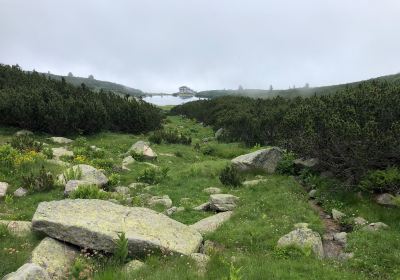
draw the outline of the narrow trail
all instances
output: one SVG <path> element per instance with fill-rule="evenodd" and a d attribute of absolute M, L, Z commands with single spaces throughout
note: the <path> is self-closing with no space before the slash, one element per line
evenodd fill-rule
<path fill-rule="evenodd" d="M 344 249 L 343 245 L 338 242 L 334 239 L 334 234 L 342 232 L 341 225 L 332 219 L 330 215 L 325 212 L 321 206 L 317 205 L 315 201 L 310 199 L 309 204 L 319 215 L 323 223 L 325 228 L 325 232 L 322 237 L 322 241 L 324 250 L 325 258 L 332 259 L 338 259 L 342 253 L 343 253 Z"/>

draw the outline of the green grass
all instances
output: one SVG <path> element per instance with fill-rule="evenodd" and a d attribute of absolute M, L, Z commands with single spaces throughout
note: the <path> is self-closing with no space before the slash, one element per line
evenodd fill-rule
<path fill-rule="evenodd" d="M 400 262 L 400 238 L 398 234 L 400 227 L 400 209 L 379 207 L 366 197 L 360 200 L 355 194 L 344 193 L 339 187 L 335 193 L 323 181 L 317 182 L 321 191 L 326 194 L 325 203 L 326 208 L 334 206 L 351 216 L 362 216 L 372 222 L 381 221 L 390 225 L 390 229 L 379 233 L 352 232 L 348 235 L 349 245 L 347 251 L 356 253 L 354 259 L 344 263 L 325 260 L 318 260 L 311 256 L 306 256 L 295 249 L 279 250 L 275 248 L 278 238 L 294 229 L 293 224 L 301 222 L 308 222 L 311 228 L 323 235 L 324 229 L 318 214 L 313 211 L 307 201 L 307 195 L 303 188 L 291 177 L 276 175 L 266 175 L 267 181 L 252 187 L 229 188 L 221 184 L 218 178 L 219 173 L 233 157 L 254 150 L 237 143 L 218 143 L 215 139 L 203 144 L 203 139 L 213 137 L 213 130 L 209 127 L 205 127 L 191 120 L 168 116 L 165 126 L 190 135 L 193 140 L 192 145 L 167 144 L 151 145 L 159 156 L 152 164 L 169 168 L 168 176 L 149 190 L 139 188 L 131 191 L 132 197 L 145 193 L 152 195 L 168 195 L 172 200 L 174 206 L 184 206 L 185 210 L 174 214 L 170 217 L 185 224 L 191 224 L 213 213 L 192 210 L 192 208 L 207 201 L 210 196 L 202 190 L 209 187 L 219 187 L 225 192 L 240 197 L 240 202 L 231 219 L 213 233 L 204 237 L 219 244 L 220 250 L 211 254 L 211 260 L 204 276 L 199 276 L 194 262 L 187 257 L 177 256 L 148 256 L 143 259 L 145 267 L 129 275 L 114 263 L 100 261 L 86 260 L 91 264 L 97 266 L 98 271 L 93 279 L 234 279 L 234 271 L 239 270 L 237 279 L 396 279 L 400 276 L 398 266 Z M 5 231 L 0 228 L 0 276 L 15 270 L 29 258 L 29 254 L 41 237 L 31 235 L 25 239 L 12 237 Z M 104 149 L 106 153 L 105 157 L 120 167 L 123 155 L 136 140 L 147 140 L 148 135 L 132 135 L 105 132 L 87 137 L 88 144 Z M 0 219 L 30 220 L 39 202 L 64 198 L 61 189 L 56 189 L 50 192 L 32 194 L 20 199 L 14 198 L 13 204 L 5 205 L 4 201 L 0 201 Z M 118 171 L 120 178 L 120 185 L 126 186 L 136 181 L 143 170 L 150 167 L 145 163 L 136 161 L 129 166 L 130 171 Z M 20 185 L 20 174 L 4 174 L 1 180 L 10 182 L 12 191 Z M 8 141 L 15 130 L 11 129 L 0 129 L 0 141 Z M 3 248 L 19 248 L 19 253 L 11 255 Z M 56 174 L 63 172 L 59 167 L 47 165 Z M 252 179 L 261 172 L 243 174 L 247 179 Z M 134 205 L 142 205 L 143 201 L 134 198 Z M 164 211 L 163 206 L 153 208 L 157 211 Z M 211 146 L 211 154 L 202 152 Z M 197 142 L 200 146 L 200 150 L 194 149 Z M 38 136 L 39 140 L 49 136 Z M 106 170 L 109 177 L 112 171 Z"/>

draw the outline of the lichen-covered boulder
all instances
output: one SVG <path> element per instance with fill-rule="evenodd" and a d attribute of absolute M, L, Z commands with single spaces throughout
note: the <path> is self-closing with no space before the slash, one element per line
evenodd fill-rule
<path fill-rule="evenodd" d="M 225 222 L 230 219 L 233 213 L 232 211 L 228 211 L 226 212 L 222 212 L 212 216 L 203 219 L 199 221 L 194 224 L 190 225 L 190 227 L 196 230 L 202 234 L 205 234 L 213 232 Z"/>
<path fill-rule="evenodd" d="M 171 219 L 165 215 L 146 208 L 136 207 L 128 207 L 101 200 L 91 199 L 81 199 L 71 200 L 67 199 L 62 201 L 41 202 L 38 207 L 33 217 L 32 222 L 33 229 L 46 234 L 51 237 L 86 248 L 114 252 L 118 232 L 124 232 L 128 241 L 129 255 L 142 255 L 157 251 L 176 253 L 187 255 L 198 251 L 202 238 L 200 233 L 190 227 Z"/>
<path fill-rule="evenodd" d="M 108 178 L 99 170 L 89 165 L 83 164 L 79 164 L 72 167 L 71 167 L 74 171 L 75 175 L 76 174 L 80 173 L 81 176 L 78 180 L 86 182 L 83 184 L 92 185 L 105 186 L 108 182 Z M 61 174 L 58 179 L 62 182 L 67 184 L 64 174 Z M 64 173 L 66 174 L 70 173 L 71 169 L 69 169 Z"/>
<path fill-rule="evenodd" d="M 49 139 L 53 142 L 59 144 L 68 144 L 73 142 L 73 140 L 63 137 L 50 137 Z"/>
<path fill-rule="evenodd" d="M 7 193 L 7 192 L 9 185 L 8 183 L 4 182 L 0 182 L 0 198 L 4 197 Z"/>
<path fill-rule="evenodd" d="M 52 148 L 53 158 L 53 159 L 58 160 L 61 158 L 59 157 L 66 156 L 70 157 L 74 156 L 74 155 L 73 151 L 70 151 L 68 150 L 64 147 L 55 147 L 57 148 Z"/>
<path fill-rule="evenodd" d="M 3 280 L 51 280 L 51 279 L 47 273 L 43 268 L 36 264 L 31 263 L 27 263 L 22 266 L 15 272 L 9 274 L 4 277 Z"/>
<path fill-rule="evenodd" d="M 324 258 L 324 252 L 321 237 L 319 234 L 306 227 L 299 227 L 294 230 L 280 238 L 278 241 L 277 247 L 281 247 L 281 248 L 293 246 L 305 251 L 311 250 L 315 255 L 316 257 L 320 258 Z"/>
<path fill-rule="evenodd" d="M 131 151 L 133 151 L 139 154 L 142 154 L 146 159 L 153 160 L 157 158 L 157 154 L 143 141 L 139 141 L 132 145 L 133 146 L 129 149 L 128 153 Z"/>
<path fill-rule="evenodd" d="M 38 265 L 45 269 L 48 275 L 53 279 L 65 279 L 65 276 L 68 274 L 69 270 L 78 254 L 78 250 L 71 246 L 54 239 L 47 237 L 41 241 L 37 247 L 33 250 L 31 260 L 30 262 Z"/>
<path fill-rule="evenodd" d="M 283 152 L 280 148 L 276 147 L 272 147 L 260 150 L 247 154 L 239 156 L 231 160 L 232 165 L 236 167 L 240 171 L 255 170 L 260 169 L 265 171 L 268 173 L 274 173 L 279 162 L 282 158 Z"/>
<path fill-rule="evenodd" d="M 213 194 L 215 195 L 210 195 L 210 202 L 209 200 L 211 210 L 222 212 L 227 211 L 232 211 L 236 206 L 239 199 L 239 198 L 233 195 L 229 194 Z"/>

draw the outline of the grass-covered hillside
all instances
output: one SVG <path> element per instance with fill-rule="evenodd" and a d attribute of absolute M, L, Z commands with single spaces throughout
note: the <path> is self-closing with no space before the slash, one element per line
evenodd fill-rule
<path fill-rule="evenodd" d="M 124 96 L 128 95 L 131 96 L 136 96 L 136 97 L 146 95 L 141 90 L 133 88 L 123 85 L 107 81 L 98 80 L 94 78 L 90 77 L 86 78 L 84 77 L 66 76 L 51 74 L 46 73 L 45 75 L 55 80 L 61 81 L 63 77 L 66 82 L 78 87 L 83 83 L 89 88 L 96 92 L 100 92 L 101 90 L 106 91 L 112 92 L 119 95 Z"/>
<path fill-rule="evenodd" d="M 9 183 L 8 195 L 0 200 L 0 220 L 30 221 L 39 203 L 43 201 L 63 200 L 64 187 L 50 181 L 48 171 L 54 178 L 59 174 L 65 173 L 67 168 L 58 161 L 48 161 L 51 148 L 63 147 L 74 154 L 60 156 L 61 163 L 74 164 L 88 164 L 102 170 L 109 180 L 102 193 L 96 188 L 84 186 L 71 193 L 70 198 L 98 198 L 129 206 L 145 206 L 165 214 L 166 207 L 161 204 L 148 205 L 148 199 L 154 196 L 168 196 L 179 211 L 169 214 L 171 218 L 184 224 L 189 225 L 216 213 L 192 209 L 207 201 L 210 195 L 203 190 L 212 187 L 220 188 L 221 192 L 238 196 L 239 200 L 231 218 L 223 224 L 214 232 L 203 235 L 205 243 L 213 244 L 207 252 L 210 260 L 201 270 L 191 257 L 165 253 L 144 255 L 139 259 L 145 265 L 130 272 L 122 268 L 132 257 L 124 258 L 123 241 L 117 251 L 118 261 L 110 254 L 85 249 L 66 269 L 65 277 L 72 279 L 225 279 L 398 279 L 400 275 L 399 208 L 380 207 L 366 193 L 345 192 L 338 181 L 321 178 L 317 174 L 304 172 L 297 178 L 285 175 L 292 163 L 287 161 L 281 163 L 278 173 L 271 175 L 258 171 L 244 173 L 239 180 L 260 180 L 249 184 L 235 187 L 222 184 L 219 178 L 234 157 L 261 149 L 262 146 L 249 147 L 239 143 L 224 143 L 216 141 L 212 128 L 182 117 L 167 117 L 162 131 L 148 134 L 125 134 L 106 132 L 73 139 L 73 143 L 59 144 L 51 142 L 48 134 L 33 134 L 34 141 L 48 144 L 40 149 L 33 149 L 32 143 L 26 140 L 23 145 L 14 135 L 17 129 L 4 127 L 0 128 L 0 181 Z M 334 207 L 347 215 L 338 226 L 347 231 L 347 243 L 342 253 L 354 253 L 353 257 L 347 260 L 318 259 L 309 251 L 296 248 L 277 248 L 277 242 L 282 236 L 292 231 L 295 223 L 308 223 L 309 228 L 323 236 L 330 229 L 325 220 Z M 31 252 L 44 236 L 33 232 L 21 237 L 15 236 L 4 226 L 0 226 L 0 277 L 15 270 L 29 260 Z M 159 155 L 156 160 L 148 161 L 139 154 L 130 153 L 136 160 L 121 168 L 124 155 L 137 140 L 150 141 L 151 149 Z M 361 216 L 370 222 L 384 222 L 389 228 L 377 231 L 364 231 L 352 226 L 352 218 Z M 316 200 L 322 207 L 318 212 L 310 202 L 306 190 L 298 181 L 317 190 Z M 28 189 L 27 196 L 17 197 L 12 194 L 20 187 Z M 128 186 L 134 183 L 148 183 L 120 191 L 119 186 Z M 224 182 L 234 179 L 236 175 L 227 172 Z M 39 173 L 43 165 L 46 172 Z M 321 217 L 321 211 L 327 212 Z"/>
<path fill-rule="evenodd" d="M 400 82 L 400 74 L 394 74 L 371 79 L 367 81 L 362 81 L 342 84 L 329 86 L 313 87 L 308 86 L 282 90 L 249 89 L 229 90 L 208 90 L 199 92 L 195 95 L 199 97 L 210 98 L 215 98 L 225 96 L 244 96 L 254 98 L 272 98 L 278 96 L 288 98 L 292 98 L 300 96 L 305 97 L 316 95 L 323 95 L 334 94 L 338 91 L 343 90 L 347 88 L 354 88 L 365 82 L 380 81 L 386 81 L 398 85 Z"/>

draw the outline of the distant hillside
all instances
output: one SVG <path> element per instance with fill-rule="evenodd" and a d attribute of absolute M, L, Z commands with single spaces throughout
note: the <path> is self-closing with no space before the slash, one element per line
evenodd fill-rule
<path fill-rule="evenodd" d="M 354 87 L 365 81 L 360 81 L 351 83 L 328 86 L 303 88 L 299 88 L 283 90 L 273 90 L 253 89 L 231 90 L 211 90 L 198 92 L 195 96 L 199 97 L 212 98 L 224 96 L 244 96 L 256 98 L 267 98 L 279 96 L 284 97 L 310 96 L 313 95 L 324 95 L 334 93 L 338 91 L 347 87 Z M 394 74 L 380 77 L 368 80 L 369 81 L 378 80 L 382 81 L 383 80 L 399 85 L 400 83 L 400 74 Z"/>
<path fill-rule="evenodd" d="M 53 78 L 51 79 L 61 80 L 62 77 L 64 77 L 67 83 L 73 84 L 75 86 L 79 86 L 83 83 L 91 89 L 95 91 L 99 91 L 102 89 L 106 91 L 110 91 L 120 95 L 143 96 L 145 95 L 141 90 L 132 88 L 119 84 L 106 81 L 97 80 L 93 78 L 74 77 L 57 75 L 52 74 L 42 73 Z"/>

